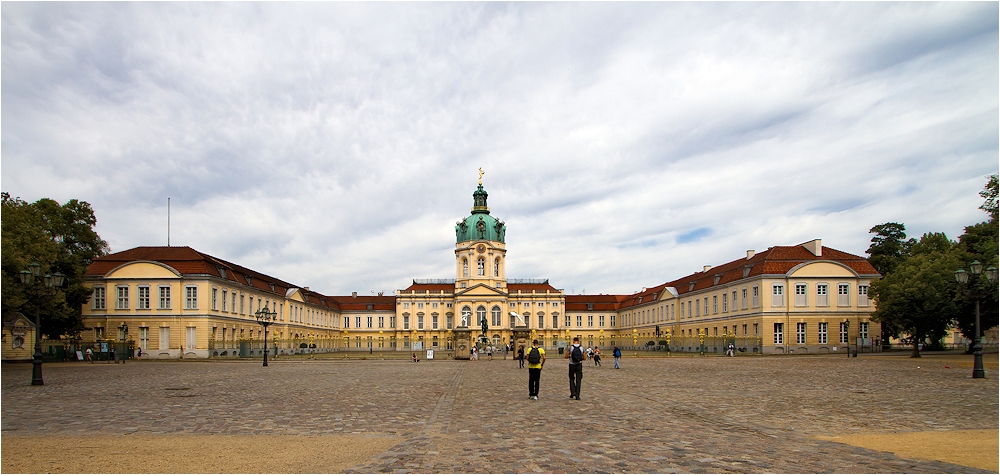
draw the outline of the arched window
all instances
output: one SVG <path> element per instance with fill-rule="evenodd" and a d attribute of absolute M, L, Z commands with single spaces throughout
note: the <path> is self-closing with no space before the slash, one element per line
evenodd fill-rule
<path fill-rule="evenodd" d="M 485 262 L 484 258 L 480 257 L 477 261 L 477 271 L 479 276 L 484 276 L 485 274 Z"/>
<path fill-rule="evenodd" d="M 501 310 L 499 306 L 495 306 L 491 309 L 492 323 L 492 327 L 499 327 L 501 324 Z"/>
<path fill-rule="evenodd" d="M 478 306 L 476 310 L 477 317 L 476 324 L 480 328 L 486 319 L 486 310 L 484 306 Z"/>
<path fill-rule="evenodd" d="M 499 277 L 500 258 L 496 258 L 494 264 L 494 275 L 495 277 Z"/>
<path fill-rule="evenodd" d="M 463 277 L 468 277 L 469 275 L 469 271 L 468 260 L 464 258 L 463 258 L 462 262 L 463 268 Z"/>
<path fill-rule="evenodd" d="M 464 306 L 461 311 L 462 319 L 462 326 L 468 326 L 471 322 L 471 314 L 472 314 L 470 306 Z"/>

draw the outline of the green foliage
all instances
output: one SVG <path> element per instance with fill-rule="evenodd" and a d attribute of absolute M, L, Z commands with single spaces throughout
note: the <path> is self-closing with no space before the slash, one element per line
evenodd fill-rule
<path fill-rule="evenodd" d="M 955 270 L 961 265 L 961 251 L 958 245 L 940 233 L 928 233 L 912 246 L 911 255 L 902 262 L 890 273 L 872 283 L 870 293 L 878 303 L 877 309 L 872 315 L 872 320 L 893 326 L 908 335 L 914 349 L 914 356 L 919 356 L 918 344 L 926 340 L 936 341 L 942 338 L 958 317 L 960 306 L 956 298 L 959 290 L 954 275 Z"/>
<path fill-rule="evenodd" d="M 989 176 L 988 183 L 985 185 L 984 190 L 979 193 L 981 197 L 985 199 L 984 204 L 979 208 L 981 209 L 989 214 L 993 222 L 996 222 L 998 215 L 998 174 L 994 174 Z"/>
<path fill-rule="evenodd" d="M 885 275 L 891 273 L 909 254 L 909 249 L 917 242 L 913 239 L 906 240 L 905 225 L 900 223 L 888 222 L 871 228 L 868 232 L 876 234 L 871 240 L 871 244 L 867 251 L 870 262 L 880 274 Z"/>
<path fill-rule="evenodd" d="M 1000 253 L 1000 245 L 998 227 L 995 220 L 965 227 L 965 233 L 959 238 L 962 266 L 968 272 L 973 261 L 979 261 L 985 269 L 991 266 L 999 268 L 998 257 Z M 998 286 L 989 284 L 985 275 L 975 276 L 970 274 L 968 289 L 980 295 L 980 336 L 988 329 L 1000 324 L 1000 300 L 998 300 Z M 956 321 L 957 326 L 963 335 L 970 340 L 974 339 L 975 320 L 975 307 L 976 299 L 971 295 L 967 295 L 963 293 L 958 296 L 960 308 L 959 315 Z"/>
<path fill-rule="evenodd" d="M 96 224 L 96 218 L 90 205 L 86 202 L 73 199 L 62 205 L 46 197 L 30 204 L 3 191 L 2 196 L 2 244 L 0 248 L 0 269 L 2 273 L 2 313 L 20 312 L 34 320 L 36 299 L 31 294 L 32 290 L 20 283 L 19 273 L 34 261 L 42 265 L 41 275 L 60 272 L 66 276 L 64 286 L 56 291 L 41 309 L 43 334 L 51 337 L 74 334 L 82 330 L 81 313 L 91 294 L 83 285 L 82 280 L 86 270 L 92 261 L 108 252 L 108 246 L 93 229 Z"/>

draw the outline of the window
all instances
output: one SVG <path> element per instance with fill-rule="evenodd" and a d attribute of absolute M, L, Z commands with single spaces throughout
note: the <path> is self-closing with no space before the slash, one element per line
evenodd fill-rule
<path fill-rule="evenodd" d="M 484 258 L 480 257 L 477 261 L 477 275 L 481 276 L 485 276 L 485 262 Z"/>
<path fill-rule="evenodd" d="M 712 298 L 712 313 L 714 314 L 718 314 L 718 295 L 713 295 Z"/>
<path fill-rule="evenodd" d="M 593 315 L 588 315 L 587 319 L 587 323 L 588 327 L 593 327 L 594 325 L 594 319 Z"/>
<path fill-rule="evenodd" d="M 828 344 L 828 322 L 819 322 L 818 325 L 818 344 Z"/>
<path fill-rule="evenodd" d="M 680 310 L 681 318 L 683 318 L 685 317 L 684 312 L 685 303 L 681 301 L 680 306 Z"/>
<path fill-rule="evenodd" d="M 150 290 L 148 286 L 137 286 L 137 309 L 147 310 L 150 309 Z"/>
<path fill-rule="evenodd" d="M 95 338 L 96 340 L 100 340 L 104 339 L 104 328 L 102 327 L 96 327 L 94 328 Z"/>
<path fill-rule="evenodd" d="M 403 316 L 403 328 L 404 330 L 408 330 L 410 325 L 410 321 L 409 314 L 404 313 Z"/>
<path fill-rule="evenodd" d="M 806 296 L 807 288 L 807 284 L 795 284 L 795 290 L 794 305 L 798 307 L 802 307 L 807 305 L 807 300 Z"/>
<path fill-rule="evenodd" d="M 615 327 L 616 325 L 616 317 L 615 315 L 611 315 L 610 318 L 610 325 L 611 327 Z"/>
<path fill-rule="evenodd" d="M 159 330 L 160 333 L 159 338 L 159 350 L 169 350 L 170 346 L 170 327 L 160 327 Z"/>
<path fill-rule="evenodd" d="M 384 328 L 384 323 L 385 317 L 380 315 L 378 318 L 378 328 Z"/>
<path fill-rule="evenodd" d="M 391 315 L 389 318 L 389 327 L 391 328 L 395 328 L 396 326 L 396 317 L 395 315 Z"/>
<path fill-rule="evenodd" d="M 523 314 L 523 318 L 527 327 L 530 327 L 531 325 L 531 318 L 530 313 L 526 312 Z"/>
<path fill-rule="evenodd" d="M 582 315 L 577 315 L 576 318 L 576 326 L 578 327 L 582 327 Z"/>
<path fill-rule="evenodd" d="M 464 258 L 463 258 L 462 261 L 462 273 L 463 277 L 469 277 L 468 260 Z"/>
<path fill-rule="evenodd" d="M 701 308 L 700 299 L 695 299 L 695 317 L 700 316 Z"/>
<path fill-rule="evenodd" d="M 144 350 L 148 350 L 149 338 L 149 327 L 139 327 L 139 346 Z"/>
<path fill-rule="evenodd" d="M 757 286 L 753 286 L 752 289 L 752 307 L 755 308 L 759 307 L 759 287 Z"/>
<path fill-rule="evenodd" d="M 409 308 L 410 304 L 408 302 L 404 302 L 402 305 L 402 308 L 407 309 Z"/>
<path fill-rule="evenodd" d="M 424 316 L 422 313 L 418 313 L 417 316 L 417 329 L 419 330 L 423 330 L 424 328 Z"/>
<path fill-rule="evenodd" d="M 741 304 L 741 308 L 744 310 L 748 309 L 748 307 L 747 288 L 743 288 L 742 290 L 741 288 L 741 297 L 742 295 Z M 734 298 L 734 306 L 735 304 L 735 296 Z"/>
<path fill-rule="evenodd" d="M 350 318 L 349 316 L 345 316 L 344 319 L 344 328 L 350 328 Z"/>
<path fill-rule="evenodd" d="M 236 304 L 237 298 L 237 294 L 235 290 L 232 293 L 232 303 L 231 310 L 234 314 L 235 313 L 237 308 Z"/>
<path fill-rule="evenodd" d="M 849 284 L 843 283 L 838 284 L 838 306 L 845 307 L 850 305 L 849 296 Z"/>
<path fill-rule="evenodd" d="M 367 316 L 366 318 L 367 328 L 372 328 L 373 326 L 373 317 L 371 316 Z"/>
<path fill-rule="evenodd" d="M 772 307 L 784 307 L 784 286 L 781 284 L 772 284 Z"/>
<path fill-rule="evenodd" d="M 197 287 L 191 286 L 185 287 L 185 309 L 198 309 L 197 294 Z"/>
<path fill-rule="evenodd" d="M 599 325 L 600 327 L 604 327 L 605 325 L 605 317 L 604 315 L 600 315 L 599 318 Z"/>
<path fill-rule="evenodd" d="M 418 302 L 417 304 L 417 308 L 420 309 L 424 308 L 424 303 L 422 302 Z"/>
<path fill-rule="evenodd" d="M 754 334 L 755 336 L 759 335 L 759 328 L 757 323 L 755 323 L 753 324 Z"/>
<path fill-rule="evenodd" d="M 432 329 L 436 331 L 439 327 L 439 317 L 437 313 L 433 313 L 435 314 L 432 314 Z"/>
<path fill-rule="evenodd" d="M 565 327 L 570 327 L 571 325 L 571 316 L 569 315 L 565 315 Z"/>
<path fill-rule="evenodd" d="M 356 328 L 361 328 L 362 324 L 361 316 L 356 316 L 355 319 L 355 324 Z"/>
<path fill-rule="evenodd" d="M 869 323 L 867 322 L 860 322 L 859 325 L 859 338 L 866 339 L 868 338 Z"/>
<path fill-rule="evenodd" d="M 773 338 L 774 344 L 783 344 L 783 333 L 784 329 L 783 327 L 783 323 L 774 323 L 774 334 Z"/>
<path fill-rule="evenodd" d="M 858 285 L 858 307 L 869 307 L 869 300 L 868 296 L 869 286 L 867 285 Z"/>
<path fill-rule="evenodd" d="M 214 310 L 218 310 L 217 298 L 218 296 L 218 289 L 213 287 L 212 290 L 211 309 Z"/>
<path fill-rule="evenodd" d="M 438 348 L 439 346 L 439 337 L 437 336 L 433 336 L 432 343 L 432 347 L 434 348 Z"/>
<path fill-rule="evenodd" d="M 558 326 L 558 322 L 559 318 L 558 314 L 553 314 L 552 317 L 552 326 L 553 328 L 557 328 Z"/>
<path fill-rule="evenodd" d="M 796 325 L 796 344 L 806 344 L 806 322 L 798 322 Z"/>
<path fill-rule="evenodd" d="M 222 293 L 222 311 L 225 312 L 227 311 L 227 306 L 228 290 L 223 288 Z"/>
<path fill-rule="evenodd" d="M 500 258 L 497 258 L 494 263 L 494 275 L 495 277 L 499 277 Z"/>
<path fill-rule="evenodd" d="M 704 315 L 709 315 L 709 307 L 708 300 L 707 296 L 704 300 Z"/>
<path fill-rule="evenodd" d="M 743 324 L 742 327 L 743 335 L 746 336 L 748 335 L 747 330 L 747 324 Z"/>
<path fill-rule="evenodd" d="M 817 294 L 816 305 L 820 307 L 825 307 L 829 306 L 828 284 L 822 283 L 817 284 Z"/>
<path fill-rule="evenodd" d="M 196 327 L 186 327 L 186 341 L 185 350 L 192 350 L 196 348 Z"/>
<path fill-rule="evenodd" d="M 128 290 L 129 290 L 127 286 L 116 286 L 117 298 L 116 309 L 129 309 L 129 299 Z"/>
<path fill-rule="evenodd" d="M 510 308 L 516 308 L 516 303 L 514 302 L 510 302 L 509 305 Z"/>
<path fill-rule="evenodd" d="M 840 322 L 840 328 L 839 343 L 847 343 L 848 339 L 849 323 L 847 322 Z"/>
<path fill-rule="evenodd" d="M 92 308 L 96 310 L 101 310 L 106 309 L 106 291 L 105 287 L 93 287 L 93 295 Z"/>
<path fill-rule="evenodd" d="M 722 310 L 723 314 L 728 312 L 728 294 L 723 292 L 722 297 Z"/>
<path fill-rule="evenodd" d="M 499 327 L 501 324 L 502 312 L 500 306 L 493 306 L 491 310 L 492 324 L 493 327 Z"/>
<path fill-rule="evenodd" d="M 240 295 L 239 302 L 239 313 L 244 315 L 245 311 L 245 295 L 241 293 Z"/>

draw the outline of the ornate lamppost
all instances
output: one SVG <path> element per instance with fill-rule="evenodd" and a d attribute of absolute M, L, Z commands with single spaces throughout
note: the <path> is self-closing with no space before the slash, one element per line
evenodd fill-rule
<path fill-rule="evenodd" d="M 121 341 L 121 349 L 119 352 L 121 355 L 122 363 L 124 364 L 127 358 L 127 346 L 126 344 L 128 332 L 128 327 L 127 323 L 123 321 L 118 328 Z"/>
<path fill-rule="evenodd" d="M 41 264 L 32 261 L 27 270 L 20 271 L 20 279 L 23 284 L 30 287 L 30 292 L 34 298 L 35 308 L 35 350 L 32 361 L 33 367 L 31 385 L 44 385 L 42 374 L 42 361 L 40 316 L 41 298 L 51 299 L 51 288 L 56 287 L 61 287 L 65 276 L 57 271 L 51 275 L 45 275 L 42 280 L 38 279 L 41 269 Z M 41 289 L 37 284 L 44 284 L 45 290 Z"/>
<path fill-rule="evenodd" d="M 977 260 L 970 263 L 970 272 L 966 272 L 965 270 L 961 268 L 955 272 L 956 279 L 963 287 L 962 291 L 967 297 L 971 297 L 975 299 L 975 322 L 973 340 L 973 351 L 974 359 L 973 378 L 977 379 L 986 377 L 983 365 L 981 336 L 980 325 L 980 300 L 984 295 L 983 291 L 978 285 L 979 274 L 983 273 L 982 264 Z M 985 272 L 987 279 L 991 286 L 995 285 L 997 281 L 997 268 L 990 266 Z M 970 284 L 970 273 L 974 275 Z"/>
<path fill-rule="evenodd" d="M 699 352 L 701 356 L 704 356 L 704 343 L 706 338 L 706 334 L 704 333 L 703 329 L 699 329 L 699 334 L 698 332 L 699 340 Z"/>
<path fill-rule="evenodd" d="M 633 356 L 636 357 L 637 355 L 636 351 L 637 346 L 638 334 L 637 329 L 633 328 L 632 330 L 633 342 Z"/>
<path fill-rule="evenodd" d="M 668 329 L 665 334 L 666 346 L 667 355 L 669 358 L 671 352 L 670 348 L 671 340 L 671 331 Z"/>
<path fill-rule="evenodd" d="M 274 323 L 277 312 L 269 310 L 266 305 L 264 308 L 260 309 L 254 314 L 259 324 L 263 326 L 264 330 L 263 341 L 263 366 L 268 366 L 267 357 L 267 327 Z"/>

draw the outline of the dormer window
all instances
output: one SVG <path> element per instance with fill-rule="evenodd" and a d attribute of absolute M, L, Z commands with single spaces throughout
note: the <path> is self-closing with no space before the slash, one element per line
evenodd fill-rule
<path fill-rule="evenodd" d="M 373 311 L 374 309 L 374 304 L 369 303 L 368 305 L 367 303 L 367 310 L 369 311 Z"/>
<path fill-rule="evenodd" d="M 593 309 L 593 303 L 587 303 L 587 309 L 588 311 L 592 311 Z"/>
<path fill-rule="evenodd" d="M 226 269 L 222 266 L 216 266 L 221 278 L 225 279 L 226 277 Z"/>
<path fill-rule="evenodd" d="M 252 282 L 253 278 L 250 276 L 248 275 L 246 275 L 244 276 L 247 282 L 247 285 L 252 287 Z"/>
<path fill-rule="evenodd" d="M 714 277 L 713 285 L 717 285 L 719 282 L 721 278 L 722 274 L 715 274 Z"/>
<path fill-rule="evenodd" d="M 752 267 L 752 265 L 747 265 L 743 267 L 743 276 L 744 278 L 748 276 Z"/>
<path fill-rule="evenodd" d="M 687 290 L 691 291 L 693 290 L 696 284 L 696 282 L 689 282 L 689 289 Z"/>

